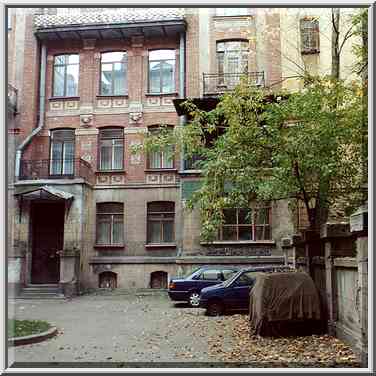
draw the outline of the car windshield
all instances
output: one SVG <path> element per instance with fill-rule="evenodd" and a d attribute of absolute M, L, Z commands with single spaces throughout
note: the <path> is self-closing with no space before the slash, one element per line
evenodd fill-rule
<path fill-rule="evenodd" d="M 194 270 L 187 273 L 182 277 L 185 278 L 191 277 L 197 273 L 198 271 L 202 269 L 202 268 L 199 267 L 199 268 L 194 269 Z"/>
<path fill-rule="evenodd" d="M 243 271 L 239 271 L 237 272 L 232 276 L 224 282 L 223 281 L 223 286 L 225 287 L 229 286 L 232 282 L 233 280 L 237 279 L 237 278 L 242 272 Z"/>

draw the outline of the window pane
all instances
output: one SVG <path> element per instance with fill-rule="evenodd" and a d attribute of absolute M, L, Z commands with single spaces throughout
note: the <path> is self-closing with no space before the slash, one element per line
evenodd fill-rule
<path fill-rule="evenodd" d="M 251 226 L 239 226 L 239 239 L 237 240 L 252 240 L 252 230 Z"/>
<path fill-rule="evenodd" d="M 100 213 L 122 213 L 123 211 L 123 204 L 121 203 L 113 203 L 109 202 L 111 203 L 98 203 L 97 206 L 97 212 Z"/>
<path fill-rule="evenodd" d="M 63 167 L 63 174 L 73 175 L 74 171 L 74 146 L 73 142 L 66 142 L 65 144 L 64 142 Z"/>
<path fill-rule="evenodd" d="M 223 226 L 222 228 L 222 232 L 223 236 L 222 235 L 222 240 L 237 240 L 237 226 Z"/>
<path fill-rule="evenodd" d="M 75 54 L 73 55 L 68 55 L 67 57 L 67 61 L 68 59 L 67 63 L 72 64 L 79 64 L 79 55 Z"/>
<path fill-rule="evenodd" d="M 126 81 L 125 64 L 119 63 L 115 63 L 114 66 L 114 95 L 120 95 L 125 94 L 126 90 L 125 89 Z"/>
<path fill-rule="evenodd" d="M 236 209 L 226 209 L 224 210 L 225 224 L 235 224 L 237 223 L 236 214 Z"/>
<path fill-rule="evenodd" d="M 151 152 L 149 156 L 150 169 L 151 168 L 161 168 L 161 162 L 160 164 L 161 158 L 161 153 L 159 152 Z"/>
<path fill-rule="evenodd" d="M 156 201 L 158 202 L 152 202 L 148 203 L 148 213 L 163 212 L 172 212 L 173 215 L 175 205 L 174 202 Z"/>
<path fill-rule="evenodd" d="M 162 152 L 163 163 L 162 167 L 165 168 L 173 168 L 173 157 L 174 157 L 172 148 L 169 149 L 171 149 L 170 151 Z"/>
<path fill-rule="evenodd" d="M 173 221 L 167 221 L 163 222 L 163 241 L 166 242 L 173 242 L 174 240 L 173 225 Z"/>
<path fill-rule="evenodd" d="M 74 96 L 78 95 L 78 83 L 79 69 L 79 65 L 70 65 L 68 66 L 67 67 L 67 89 L 66 96 Z"/>
<path fill-rule="evenodd" d="M 107 170 L 111 169 L 112 153 L 112 146 L 102 145 L 100 149 L 100 169 L 103 170 Z"/>
<path fill-rule="evenodd" d="M 111 238 L 110 240 L 111 222 L 111 217 L 108 215 L 100 215 L 98 216 L 97 217 L 97 232 L 98 230 L 97 237 L 97 243 L 100 244 L 110 244 Z"/>
<path fill-rule="evenodd" d="M 104 95 L 108 95 L 112 94 L 112 64 L 102 64 L 101 83 L 101 94 Z"/>
<path fill-rule="evenodd" d="M 256 226 L 256 240 L 270 240 L 271 238 L 271 233 L 269 224 L 264 226 Z"/>
<path fill-rule="evenodd" d="M 148 223 L 148 241 L 151 243 L 160 243 L 161 241 L 161 224 L 160 222 L 150 221 Z"/>
<path fill-rule="evenodd" d="M 53 96 L 64 96 L 64 78 L 65 66 L 57 66 L 59 67 L 54 67 L 54 79 L 53 92 Z"/>
<path fill-rule="evenodd" d="M 162 84 L 163 82 L 162 91 L 164 93 L 168 93 L 173 92 L 175 88 L 174 81 L 174 61 L 164 61 L 162 67 Z"/>
<path fill-rule="evenodd" d="M 252 222 L 252 210 L 250 209 L 239 209 L 238 212 L 238 218 L 239 224 L 251 224 Z"/>
<path fill-rule="evenodd" d="M 61 163 L 62 156 L 63 144 L 60 142 L 53 142 L 51 145 L 51 160 L 50 173 L 53 175 L 57 175 L 61 174 L 62 170 L 62 161 Z"/>
<path fill-rule="evenodd" d="M 161 63 L 159 62 L 152 62 L 150 63 L 149 80 L 150 92 L 153 93 L 159 93 L 161 89 L 160 88 L 161 83 L 160 82 L 160 71 Z"/>
<path fill-rule="evenodd" d="M 168 60 L 172 59 L 175 60 L 175 50 L 152 50 L 154 51 L 149 51 L 149 60 Z"/>
<path fill-rule="evenodd" d="M 123 167 L 123 146 L 122 144 L 120 145 L 115 145 L 114 148 L 114 162 L 113 169 L 122 169 Z"/>
<path fill-rule="evenodd" d="M 122 62 L 126 60 L 127 56 L 128 55 L 124 52 L 109 52 L 107 53 L 102 53 L 101 58 L 102 62 Z"/>
<path fill-rule="evenodd" d="M 67 59 L 67 55 L 57 55 L 59 56 L 55 56 L 54 61 L 54 65 L 62 65 L 66 64 Z"/>
<path fill-rule="evenodd" d="M 269 208 L 260 208 L 262 209 L 258 209 L 256 213 L 256 224 L 269 224 Z"/>
<path fill-rule="evenodd" d="M 113 235 L 113 243 L 116 244 L 123 244 L 123 232 L 124 234 L 123 227 L 123 217 L 121 216 L 114 216 Z"/>

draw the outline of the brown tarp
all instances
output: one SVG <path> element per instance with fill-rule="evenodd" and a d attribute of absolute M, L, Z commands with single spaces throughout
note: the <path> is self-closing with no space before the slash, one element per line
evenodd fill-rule
<path fill-rule="evenodd" d="M 318 292 L 311 277 L 307 273 L 301 272 L 284 272 L 280 273 L 261 273 L 257 275 L 255 284 L 250 293 L 250 324 L 252 334 L 256 334 L 264 336 L 269 336 L 308 334 L 317 333 L 317 329 L 320 325 L 321 314 L 320 303 Z"/>

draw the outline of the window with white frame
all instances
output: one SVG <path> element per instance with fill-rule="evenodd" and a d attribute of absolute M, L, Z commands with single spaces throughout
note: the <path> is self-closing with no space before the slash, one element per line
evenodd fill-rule
<path fill-rule="evenodd" d="M 127 52 L 107 52 L 101 54 L 101 70 L 100 93 L 102 95 L 125 95 L 127 92 Z"/>
<path fill-rule="evenodd" d="M 175 239 L 174 232 L 175 204 L 174 202 L 164 201 L 159 201 L 155 202 L 149 202 L 147 206 L 147 244 L 173 243 Z"/>
<path fill-rule="evenodd" d="M 58 55 L 54 57 L 53 84 L 53 97 L 65 97 L 78 96 L 79 69 L 79 54 L 65 54 L 63 55 Z"/>
<path fill-rule="evenodd" d="M 52 130 L 50 138 L 50 175 L 74 175 L 74 157 L 75 135 L 73 129 L 60 129 L 58 130 Z"/>
<path fill-rule="evenodd" d="M 104 128 L 99 131 L 99 171 L 114 170 L 122 170 L 124 165 L 124 132 L 123 128 Z"/>
<path fill-rule="evenodd" d="M 97 210 L 96 219 L 97 225 L 96 244 L 101 245 L 123 245 L 124 241 L 124 210 L 123 203 L 111 202 L 105 203 L 97 203 Z"/>
<path fill-rule="evenodd" d="M 149 51 L 149 92 L 154 94 L 159 93 L 172 93 L 176 91 L 175 84 L 175 50 L 167 49 L 162 50 L 153 50 Z"/>

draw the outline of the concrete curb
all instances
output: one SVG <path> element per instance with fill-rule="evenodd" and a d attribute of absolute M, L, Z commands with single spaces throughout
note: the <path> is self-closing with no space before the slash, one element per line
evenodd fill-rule
<path fill-rule="evenodd" d="M 41 342 L 50 338 L 56 335 L 57 333 L 57 328 L 55 327 L 51 327 L 50 329 L 44 332 L 31 335 L 27 336 L 10 338 L 8 340 L 8 346 L 17 346 L 31 344 Z"/>

